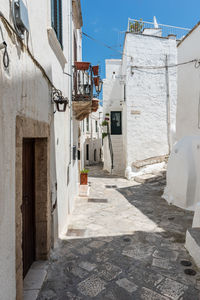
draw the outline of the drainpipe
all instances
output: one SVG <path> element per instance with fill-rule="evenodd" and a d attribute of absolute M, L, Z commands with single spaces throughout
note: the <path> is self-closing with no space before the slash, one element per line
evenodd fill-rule
<path fill-rule="evenodd" d="M 169 76 L 168 59 L 168 55 L 166 55 L 166 84 L 167 100 L 167 125 L 168 139 L 169 155 L 171 152 L 171 139 L 170 135 L 171 129 L 170 127 L 171 123 L 171 119 L 170 112 L 171 106 L 170 99 L 169 82 Z"/>

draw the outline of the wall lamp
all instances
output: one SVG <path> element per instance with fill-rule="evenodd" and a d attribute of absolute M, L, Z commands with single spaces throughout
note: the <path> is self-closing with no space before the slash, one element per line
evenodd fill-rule
<path fill-rule="evenodd" d="M 68 102 L 68 98 L 64 98 L 61 91 L 56 89 L 53 89 L 52 92 L 52 99 L 53 101 L 56 105 L 57 111 L 60 112 L 65 112 L 69 101 Z"/>
<path fill-rule="evenodd" d="M 103 84 L 103 82 L 99 77 L 99 81 L 98 79 L 97 84 L 95 84 L 95 89 L 97 94 L 99 95 L 101 92 Z"/>

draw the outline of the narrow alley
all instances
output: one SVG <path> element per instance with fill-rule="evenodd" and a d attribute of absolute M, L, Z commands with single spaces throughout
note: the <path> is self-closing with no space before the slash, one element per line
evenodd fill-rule
<path fill-rule="evenodd" d="M 168 204 L 162 197 L 165 184 L 165 174 L 159 173 L 146 180 L 140 179 L 141 183 L 110 175 L 101 170 L 100 167 L 91 167 L 89 175 L 90 194 L 88 198 L 84 197 L 77 198 L 75 209 L 71 218 L 67 233 L 52 252 L 50 261 L 48 266 L 46 279 L 37 300 L 97 299 L 124 300 L 138 300 L 142 299 L 165 300 L 169 299 L 176 300 L 200 300 L 200 274 L 184 246 L 186 229 L 192 225 L 193 213 L 189 212 Z"/>

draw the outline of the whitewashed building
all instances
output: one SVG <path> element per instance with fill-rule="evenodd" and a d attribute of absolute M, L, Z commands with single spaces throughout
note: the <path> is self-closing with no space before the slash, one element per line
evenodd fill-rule
<path fill-rule="evenodd" d="M 168 202 L 185 209 L 195 211 L 193 223 L 193 228 L 188 230 L 186 238 L 186 246 L 198 266 L 200 267 L 200 193 L 200 173 L 199 169 L 200 161 L 200 86 L 199 82 L 200 78 L 200 22 L 178 43 L 178 63 L 180 64 L 178 67 L 178 93 L 177 110 L 176 133 L 176 138 L 177 142 L 174 146 L 168 162 L 167 175 L 167 185 L 164 196 Z"/>
<path fill-rule="evenodd" d="M 67 230 L 68 218 L 73 209 L 75 196 L 78 194 L 79 178 L 78 161 L 75 154 L 78 144 L 79 122 L 73 118 L 72 103 L 72 67 L 74 60 L 81 60 L 81 34 L 82 20 L 80 0 L 25 1 L 27 0 L 12 1 L 2 0 L 0 6 L 0 49 L 0 190 L 0 299 L 7 300 L 23 300 L 23 279 L 34 261 L 47 259 L 51 248 L 59 235 Z M 65 112 L 59 112 L 54 102 L 57 91 L 60 100 L 68 99 L 68 104 Z M 32 299 L 28 291 L 26 291 L 26 299 Z"/>
<path fill-rule="evenodd" d="M 117 59 L 106 60 L 106 77 L 104 81 L 103 92 L 103 116 L 109 115 L 110 119 L 109 123 L 110 133 L 105 139 L 104 148 L 104 168 L 110 172 L 112 168 L 112 161 L 110 152 L 113 152 L 113 168 L 112 172 L 120 174 L 130 178 L 142 171 L 149 165 L 156 164 L 164 164 L 166 158 L 169 154 L 174 142 L 176 115 L 177 85 L 177 72 L 176 67 L 168 68 L 172 65 L 176 65 L 177 61 L 177 55 L 176 38 L 172 35 L 167 36 L 162 35 L 162 29 L 152 26 L 152 28 L 147 28 L 145 22 L 141 26 L 139 30 L 131 30 L 131 25 L 136 23 L 129 23 L 129 30 L 126 32 L 125 37 L 122 59 Z"/>
<path fill-rule="evenodd" d="M 102 119 L 102 108 L 100 105 L 99 108 L 96 112 L 93 112 L 86 118 L 81 122 L 81 132 L 82 130 L 81 139 L 82 151 L 80 151 L 81 155 L 82 155 L 81 159 L 82 163 L 81 168 L 88 167 L 86 166 L 98 164 L 102 162 L 102 125 L 101 127 Z"/>

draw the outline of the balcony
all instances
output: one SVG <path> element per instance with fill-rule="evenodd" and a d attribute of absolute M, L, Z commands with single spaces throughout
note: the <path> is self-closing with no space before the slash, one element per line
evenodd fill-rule
<path fill-rule="evenodd" d="M 76 120 L 81 121 L 87 117 L 88 117 L 90 113 L 94 111 L 96 109 L 96 105 L 94 109 L 94 101 L 96 101 L 95 106 L 97 102 L 95 99 L 93 102 L 93 91 L 95 86 L 98 94 L 101 87 L 99 89 L 100 82 L 100 78 L 98 74 L 98 66 L 94 66 L 93 68 L 89 62 L 75 62 L 73 74 L 73 87 L 72 104 L 73 110 Z"/>

